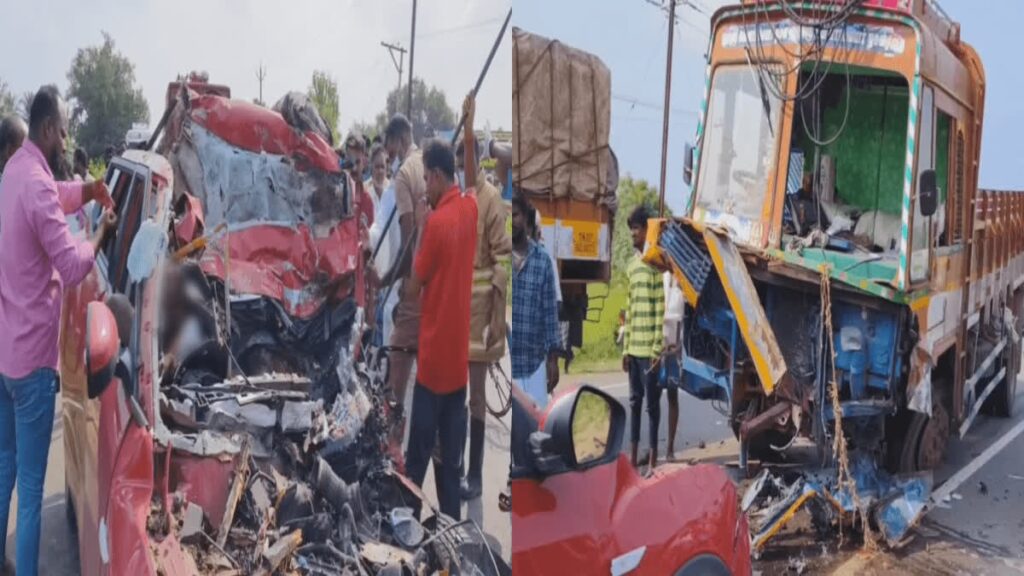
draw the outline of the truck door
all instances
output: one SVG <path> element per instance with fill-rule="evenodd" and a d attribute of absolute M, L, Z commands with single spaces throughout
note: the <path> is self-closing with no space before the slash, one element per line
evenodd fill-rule
<path fill-rule="evenodd" d="M 922 172 L 935 169 L 935 114 L 933 89 L 929 86 L 925 86 L 922 94 L 916 175 L 912 189 L 913 201 L 910 270 L 910 282 L 912 286 L 929 279 L 930 275 L 932 248 L 933 243 L 931 238 L 933 217 L 925 217 L 921 212 L 921 204 L 919 200 L 919 184 Z"/>

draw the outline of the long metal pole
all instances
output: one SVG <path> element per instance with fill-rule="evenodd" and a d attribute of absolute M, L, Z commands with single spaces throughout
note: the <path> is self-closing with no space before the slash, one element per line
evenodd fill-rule
<path fill-rule="evenodd" d="M 669 130 L 671 86 L 673 54 L 674 29 L 677 0 L 670 0 L 667 56 L 663 124 L 663 136 L 659 195 L 659 216 L 664 218 L 665 210 L 665 195 Z"/>
<path fill-rule="evenodd" d="M 410 59 L 408 86 L 407 116 L 410 122 L 416 124 L 412 116 L 413 90 L 413 78 L 414 68 L 413 63 L 415 46 L 416 24 L 417 0 L 413 0 L 412 9 L 412 21 L 409 53 Z"/>
<path fill-rule="evenodd" d="M 510 8 L 507 14 L 506 18 L 492 47 L 484 66 L 479 75 L 473 90 L 474 97 L 476 96 L 484 80 L 498 48 L 505 33 L 511 17 L 512 9 Z M 453 147 L 457 142 L 458 137 L 465 123 L 465 117 L 460 111 L 460 117 L 453 134 L 451 143 Z"/>
<path fill-rule="evenodd" d="M 478 92 L 488 72 L 494 56 L 506 31 L 511 15 L 511 10 L 510 8 L 508 14 L 498 36 L 495 40 L 485 64 L 478 77 L 473 90 L 475 95 Z M 373 251 L 373 258 L 375 258 L 382 245 L 386 238 L 388 231 L 393 224 L 397 211 L 397 207 L 391 209 L 391 211 L 376 246 Z M 451 144 L 454 146 L 457 141 L 458 135 L 464 125 L 465 121 L 465 117 L 460 117 L 460 121 L 454 133 Z M 403 257 L 414 237 L 410 237 L 406 243 L 400 250 L 399 260 Z M 394 283 L 387 287 L 383 301 L 386 302 L 390 296 Z"/>

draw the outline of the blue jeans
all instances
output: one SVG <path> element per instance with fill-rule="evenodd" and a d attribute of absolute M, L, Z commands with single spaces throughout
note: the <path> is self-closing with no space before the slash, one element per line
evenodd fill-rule
<path fill-rule="evenodd" d="M 0 561 L 6 557 L 6 543 L 11 499 L 16 479 L 18 488 L 16 567 L 18 575 L 34 576 L 38 571 L 41 513 L 43 490 L 54 419 L 57 375 L 53 369 L 38 369 L 24 378 L 14 379 L 0 375 Z"/>
<path fill-rule="evenodd" d="M 435 438 L 440 438 L 441 469 L 436 488 L 441 511 L 457 521 L 461 519 L 461 505 L 460 486 L 462 453 L 464 449 L 467 424 L 466 405 L 466 388 L 447 395 L 435 394 L 418 382 L 414 388 L 406 462 L 406 469 L 410 479 L 419 486 L 423 484 L 428 464 L 434 451 Z"/>

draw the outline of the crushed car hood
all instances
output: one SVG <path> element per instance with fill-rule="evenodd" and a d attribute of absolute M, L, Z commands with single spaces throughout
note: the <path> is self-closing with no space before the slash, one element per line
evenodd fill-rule
<path fill-rule="evenodd" d="M 205 223 L 210 242 L 202 261 L 203 271 L 225 282 L 233 294 L 265 296 L 279 302 L 292 317 L 307 318 L 318 312 L 328 298 L 354 296 L 361 305 L 363 301 L 357 220 L 353 216 L 353 193 L 349 178 L 340 170 L 338 157 L 319 134 L 294 128 L 279 114 L 259 106 L 212 95 L 190 94 L 178 103 L 187 111 L 172 116 L 177 124 L 169 128 L 177 197 L 186 191 L 199 199 L 205 210 Z"/>

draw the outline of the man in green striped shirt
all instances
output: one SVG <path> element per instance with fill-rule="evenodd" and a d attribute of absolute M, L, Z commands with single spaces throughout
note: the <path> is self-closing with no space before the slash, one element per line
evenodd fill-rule
<path fill-rule="evenodd" d="M 660 361 L 663 343 L 664 305 L 664 291 L 662 274 L 641 260 L 645 244 L 649 214 L 645 206 L 641 205 L 633 211 L 627 222 L 630 229 L 635 252 L 627 267 L 628 292 L 623 353 L 623 370 L 629 374 L 631 421 L 631 454 L 634 467 L 639 467 L 638 449 L 643 402 L 646 395 L 649 424 L 649 439 L 650 453 L 647 459 L 651 468 L 655 467 L 657 461 L 661 390 L 658 384 L 658 366 Z"/>

